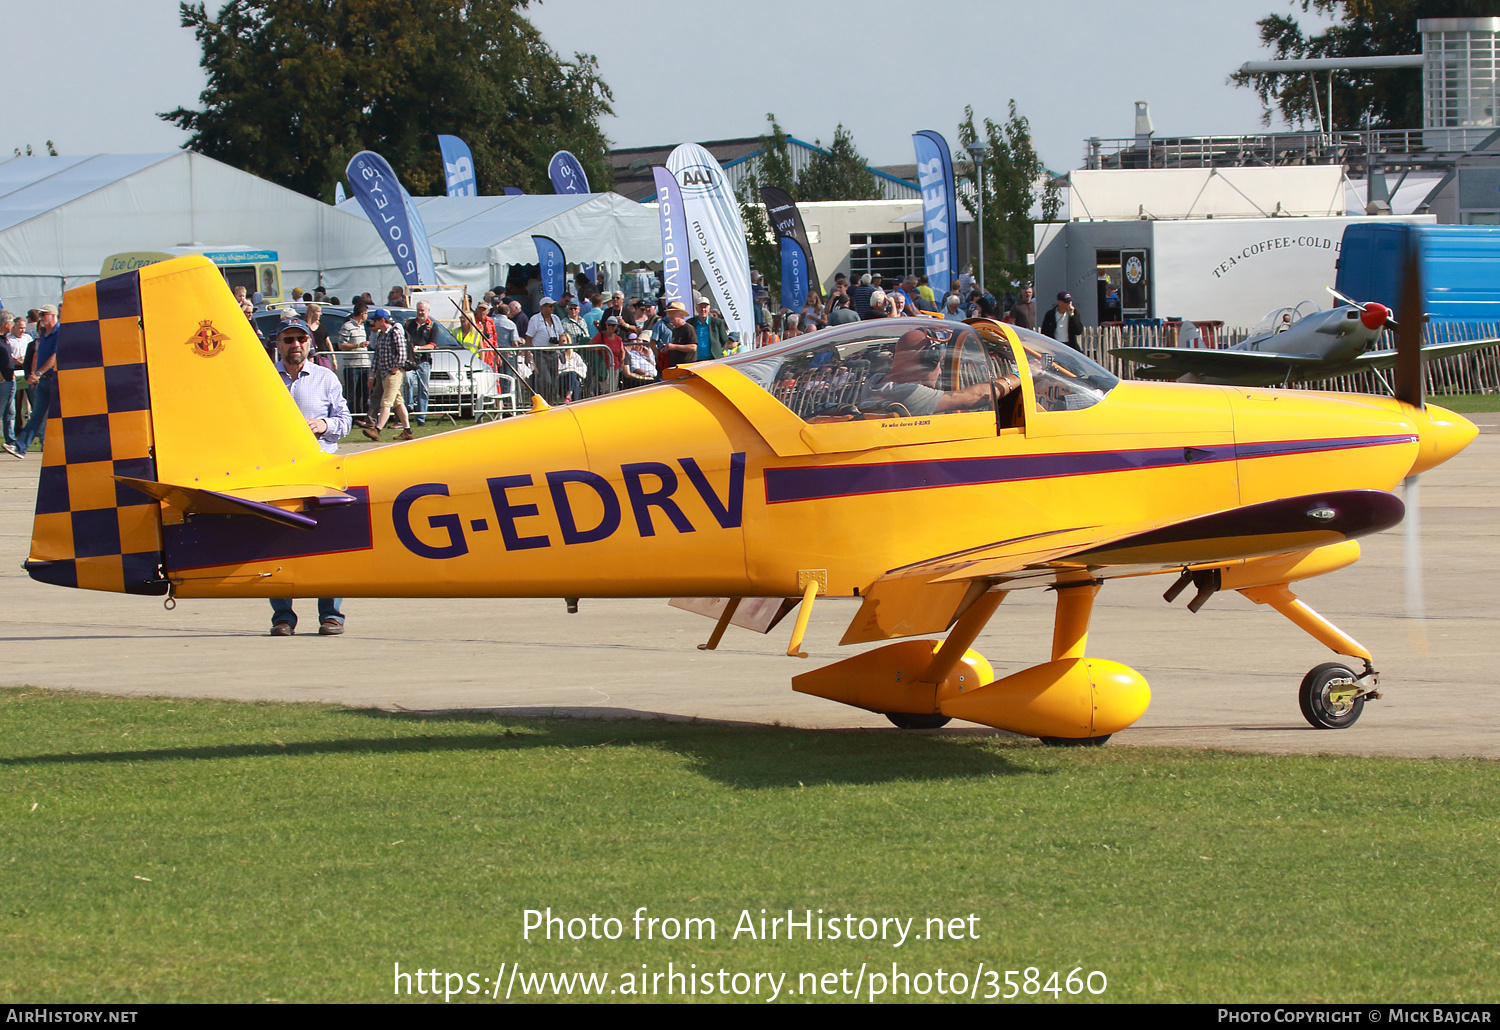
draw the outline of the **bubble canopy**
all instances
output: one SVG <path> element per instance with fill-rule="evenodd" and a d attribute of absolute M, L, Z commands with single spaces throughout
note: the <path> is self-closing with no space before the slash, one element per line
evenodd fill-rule
<path fill-rule="evenodd" d="M 1017 366 L 1006 330 L 1014 331 L 1023 348 L 1039 411 L 1077 410 L 1098 403 L 1120 380 L 1078 351 L 1030 331 L 983 320 L 965 323 L 923 318 L 868 320 L 800 336 L 777 345 L 732 356 L 722 361 L 763 387 L 805 421 L 921 417 L 957 412 L 993 410 L 1014 385 Z"/>

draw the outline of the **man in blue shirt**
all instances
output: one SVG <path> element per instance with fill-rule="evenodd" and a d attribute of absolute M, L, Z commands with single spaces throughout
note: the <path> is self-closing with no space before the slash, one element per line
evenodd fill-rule
<path fill-rule="evenodd" d="M 697 303 L 697 315 L 688 322 L 696 335 L 698 348 L 695 360 L 699 361 L 720 358 L 729 342 L 727 326 L 723 320 L 712 316 L 710 300 L 704 299 Z"/>
<path fill-rule="evenodd" d="M 32 367 L 27 369 L 27 384 L 35 388 L 31 415 L 24 429 L 17 437 L 16 444 L 17 456 L 24 458 L 34 438 L 40 443 L 44 441 L 46 421 L 55 387 L 55 361 L 58 338 L 58 310 L 56 306 L 47 305 L 38 310 L 38 338 Z"/>
<path fill-rule="evenodd" d="M 352 429 L 352 421 L 338 376 L 331 371 L 307 360 L 311 346 L 311 331 L 301 318 L 282 322 L 277 332 L 276 345 L 278 355 L 277 370 L 320 447 L 326 453 L 336 453 L 339 441 Z M 297 620 L 291 598 L 271 598 L 272 614 L 271 636 L 293 636 Z M 319 598 L 319 635 L 339 635 L 345 631 L 340 598 Z"/>

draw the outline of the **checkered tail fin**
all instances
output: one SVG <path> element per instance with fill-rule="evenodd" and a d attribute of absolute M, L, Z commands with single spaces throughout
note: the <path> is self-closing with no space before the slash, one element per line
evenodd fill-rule
<path fill-rule="evenodd" d="M 67 291 L 61 311 L 54 386 L 48 412 L 30 554 L 25 568 L 34 579 L 52 584 L 138 594 L 165 594 L 162 521 L 182 521 L 183 512 L 126 484 L 122 479 L 233 491 L 283 482 L 314 482 L 326 476 L 322 454 L 216 266 L 202 257 L 189 255 Z"/>

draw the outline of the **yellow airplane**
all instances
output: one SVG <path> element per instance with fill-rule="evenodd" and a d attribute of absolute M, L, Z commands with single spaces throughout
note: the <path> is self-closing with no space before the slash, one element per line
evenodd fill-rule
<path fill-rule="evenodd" d="M 83 588 L 180 597 L 662 597 L 725 599 L 707 648 L 735 621 L 766 630 L 800 603 L 788 653 L 797 655 L 816 596 L 859 598 L 843 644 L 895 641 L 793 679 L 793 689 L 887 714 L 900 727 L 932 727 L 956 717 L 1059 743 L 1097 744 L 1142 716 L 1151 694 L 1139 672 L 1085 652 L 1092 604 L 1104 580 L 1144 574 L 1176 574 L 1169 601 L 1192 584 L 1194 611 L 1217 590 L 1233 589 L 1274 609 L 1360 669 L 1328 662 L 1311 671 L 1298 693 L 1309 722 L 1328 729 L 1351 725 L 1377 690 L 1371 653 L 1295 598 L 1290 584 L 1355 562 L 1361 537 L 1400 522 L 1404 506 L 1389 490 L 1462 450 L 1478 431 L 1465 419 L 1411 397 L 1409 368 L 1405 399 L 1120 380 L 1078 353 L 1036 334 L 990 321 L 878 320 L 837 327 L 731 357 L 672 369 L 666 382 L 464 430 L 352 454 L 321 452 L 215 266 L 189 255 L 67 292 L 28 571 L 38 581 Z M 1000 679 L 970 646 L 1011 589 L 1051 588 L 1057 610 L 1050 661 Z"/>

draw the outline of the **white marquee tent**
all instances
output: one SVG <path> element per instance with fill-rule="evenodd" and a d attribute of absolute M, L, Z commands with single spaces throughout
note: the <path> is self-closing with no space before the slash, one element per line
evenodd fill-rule
<path fill-rule="evenodd" d="M 618 277 L 621 264 L 661 262 L 662 246 L 658 216 L 654 205 L 644 206 L 612 192 L 591 194 L 413 198 L 426 228 L 440 281 L 469 286 L 471 295 L 506 281 L 509 266 L 536 264 L 538 259 L 532 235 L 548 236 L 558 243 L 569 263 L 588 262 L 606 264 L 611 281 Z M 357 201 L 350 198 L 338 210 L 365 217 Z"/>
<path fill-rule="evenodd" d="M 116 253 L 159 249 L 191 243 L 278 251 L 285 284 L 312 290 L 321 270 L 324 284 L 335 296 L 358 290 L 385 290 L 401 281 L 387 251 L 369 221 L 191 151 L 156 154 L 16 157 L 0 162 L 0 299 L 13 311 L 58 302 L 66 289 L 97 280 L 105 257 Z"/>
<path fill-rule="evenodd" d="M 336 208 L 189 150 L 158 154 L 14 157 L 0 162 L 0 301 L 15 311 L 58 302 L 66 289 L 96 280 L 107 255 L 190 244 L 278 251 L 285 287 L 314 288 L 319 282 L 344 301 L 365 290 L 379 299 L 402 280 L 391 257 L 361 208 L 352 200 Z M 537 263 L 533 233 L 557 240 L 570 262 L 602 262 L 613 279 L 625 263 L 661 261 L 661 244 L 657 212 L 611 192 L 603 194 L 417 198 L 441 280 L 469 286 L 472 295 L 504 281 L 510 265 Z"/>

